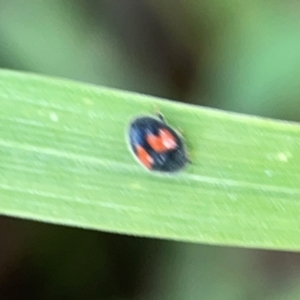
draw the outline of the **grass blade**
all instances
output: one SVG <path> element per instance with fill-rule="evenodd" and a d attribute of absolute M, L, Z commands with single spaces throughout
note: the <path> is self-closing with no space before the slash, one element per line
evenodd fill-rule
<path fill-rule="evenodd" d="M 1 102 L 0 121 L 0 214 L 80 227 L 134 235 L 206 243 L 260 248 L 300 250 L 300 160 L 299 156 L 300 136 L 300 127 L 296 124 L 245 116 L 176 103 L 142 95 L 85 85 L 79 83 L 7 71 L 0 71 L 0 96 Z M 129 152 L 125 140 L 125 133 L 129 120 L 140 114 L 152 114 L 158 107 L 170 125 L 182 129 L 193 164 L 176 176 L 153 175 L 138 165 Z"/>

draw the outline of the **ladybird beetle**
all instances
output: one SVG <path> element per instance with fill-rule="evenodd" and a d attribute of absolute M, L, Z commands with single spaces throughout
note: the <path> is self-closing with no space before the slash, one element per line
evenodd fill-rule
<path fill-rule="evenodd" d="M 132 151 L 140 163 L 150 171 L 169 172 L 176 172 L 182 169 L 189 161 L 182 137 L 173 129 L 167 125 L 162 115 L 158 115 L 157 118 L 149 116 L 142 116 L 135 119 L 130 123 L 129 130 L 129 143 Z"/>

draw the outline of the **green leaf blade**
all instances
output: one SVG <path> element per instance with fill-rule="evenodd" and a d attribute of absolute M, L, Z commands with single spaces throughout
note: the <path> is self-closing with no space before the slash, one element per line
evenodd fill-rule
<path fill-rule="evenodd" d="M 300 221 L 298 216 L 300 212 L 300 160 L 299 155 L 300 125 L 252 117 L 176 103 L 142 95 L 91 86 L 73 82 L 5 71 L 0 71 L 0 96 L 1 102 L 0 121 L 0 214 L 54 223 L 135 235 L 214 244 L 277 249 L 300 250 Z M 172 127 L 182 130 L 193 163 L 176 175 L 153 174 L 143 169 L 132 156 L 126 143 L 126 131 L 130 120 L 140 114 L 153 114 L 158 108 Z"/>

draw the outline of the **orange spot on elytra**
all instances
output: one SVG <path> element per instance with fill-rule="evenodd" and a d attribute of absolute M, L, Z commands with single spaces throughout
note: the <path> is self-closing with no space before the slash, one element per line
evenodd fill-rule
<path fill-rule="evenodd" d="M 160 129 L 159 132 L 159 136 L 152 135 L 148 135 L 146 139 L 151 148 L 157 152 L 164 152 L 166 151 L 175 149 L 177 145 L 176 140 L 173 135 L 169 130 L 165 129 Z"/>
<path fill-rule="evenodd" d="M 149 169 L 150 169 L 153 163 L 154 162 L 152 158 L 147 152 L 144 148 L 138 145 L 136 146 L 137 156 L 138 158 L 143 165 Z"/>
<path fill-rule="evenodd" d="M 165 147 L 162 142 L 161 138 L 158 136 L 152 135 L 148 135 L 146 139 L 151 148 L 153 149 L 157 152 L 161 152 L 166 151 Z"/>
<path fill-rule="evenodd" d="M 169 150 L 175 149 L 177 147 L 177 143 L 175 138 L 174 137 L 174 136 L 169 130 L 163 129 L 159 131 L 159 132 L 163 145 Z"/>

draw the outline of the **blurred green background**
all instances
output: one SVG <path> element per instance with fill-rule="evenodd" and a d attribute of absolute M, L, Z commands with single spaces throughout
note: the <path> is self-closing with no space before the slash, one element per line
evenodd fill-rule
<path fill-rule="evenodd" d="M 149 94 L 184 102 L 281 119 L 299 121 L 300 87 L 300 0 L 280 0 L 187 0 L 183 1 L 165 0 L 160 1 L 124 0 L 26 0 L 0 1 L 0 67 L 63 77 L 85 82 Z M 285 300 L 300 299 L 300 255 L 295 253 L 216 247 L 130 237 L 63 227 L 1 217 L 0 222 L 0 299 L 92 299 L 105 299 L 112 300 L 129 299 L 142 300 L 165 299 L 181 300 L 200 299 Z"/>

